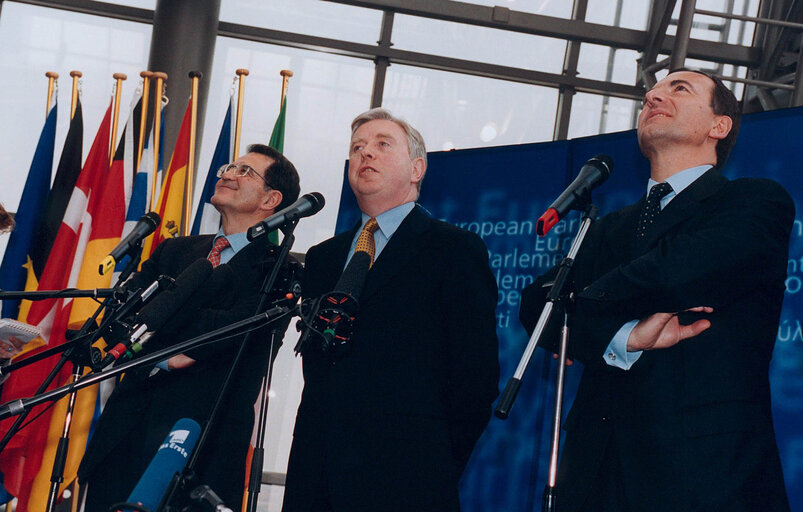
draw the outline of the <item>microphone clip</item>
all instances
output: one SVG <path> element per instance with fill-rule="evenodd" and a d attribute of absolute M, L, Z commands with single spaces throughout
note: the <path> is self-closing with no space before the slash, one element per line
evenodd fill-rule
<path fill-rule="evenodd" d="M 359 310 L 359 304 L 353 296 L 345 292 L 333 291 L 305 304 L 301 304 L 301 319 L 298 324 L 299 330 L 305 329 L 294 350 L 296 354 L 304 356 L 309 350 L 317 350 L 334 358 L 339 358 L 351 351 L 351 338 L 356 328 L 357 322 L 356 317 Z"/>

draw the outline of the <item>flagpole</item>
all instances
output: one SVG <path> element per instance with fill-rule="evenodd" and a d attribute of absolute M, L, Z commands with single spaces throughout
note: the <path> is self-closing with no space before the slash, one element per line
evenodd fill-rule
<path fill-rule="evenodd" d="M 242 115 L 244 95 L 244 84 L 245 76 L 249 76 L 249 70 L 242 68 L 235 70 L 235 73 L 238 77 L 238 98 L 236 114 L 233 154 L 233 158 L 237 159 L 239 155 L 239 151 L 242 122 Z"/>
<path fill-rule="evenodd" d="M 195 145 L 197 122 L 198 92 L 199 81 L 202 76 L 201 71 L 192 71 L 188 74 L 192 81 L 191 94 L 190 140 L 189 141 L 189 150 L 185 181 L 184 215 L 182 225 L 182 232 L 183 236 L 187 236 L 190 230 L 191 216 L 191 210 L 193 195 L 193 190 Z"/>
<path fill-rule="evenodd" d="M 290 70 L 281 70 L 280 74 L 282 77 L 282 83 L 280 103 L 280 109 L 281 109 L 285 99 L 287 91 L 289 79 L 291 77 L 295 74 Z"/>
<path fill-rule="evenodd" d="M 59 77 L 59 73 L 49 71 L 44 74 L 48 79 L 48 86 L 46 104 L 46 116 L 45 118 L 46 120 L 50 110 L 50 105 L 55 83 Z"/>
<path fill-rule="evenodd" d="M 74 117 L 77 106 L 78 96 L 78 82 L 82 75 L 80 71 L 74 70 L 69 73 L 72 78 L 72 86 L 70 120 Z"/>
<path fill-rule="evenodd" d="M 111 129 L 110 148 L 109 155 L 109 165 L 111 165 L 114 157 L 119 115 L 122 81 L 126 80 L 127 76 L 122 73 L 114 73 L 113 77 L 116 81 L 115 85 L 112 126 Z"/>
<path fill-rule="evenodd" d="M 148 211 L 153 211 L 156 193 L 157 179 L 160 152 L 161 106 L 164 90 L 164 82 L 169 76 L 163 72 L 154 72 L 153 76 L 156 80 L 154 103 L 155 107 L 154 118 L 154 142 L 153 153 L 154 157 L 152 177 L 152 183 Z"/>
<path fill-rule="evenodd" d="M 143 86 L 141 100 L 141 112 L 136 162 L 134 173 L 138 172 L 140 167 L 145 137 L 146 126 L 148 110 L 148 100 L 150 84 L 150 79 L 153 75 L 153 73 L 147 70 L 141 72 L 140 75 L 143 80 Z"/>

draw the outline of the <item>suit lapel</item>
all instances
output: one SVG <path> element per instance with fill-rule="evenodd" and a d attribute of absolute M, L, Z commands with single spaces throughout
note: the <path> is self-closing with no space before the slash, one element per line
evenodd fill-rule
<path fill-rule="evenodd" d="M 316 278 L 311 281 L 321 283 L 321 288 L 320 293 L 325 293 L 333 289 L 337 283 L 345 267 L 351 244 L 357 231 L 360 227 L 361 222 L 358 221 L 350 230 L 334 237 L 329 241 L 320 246 L 321 253 L 316 256 L 316 261 L 320 260 L 320 263 L 315 265 L 317 269 Z"/>
<path fill-rule="evenodd" d="M 657 217 L 655 223 L 648 233 L 643 247 L 648 248 L 653 246 L 670 229 L 697 213 L 705 199 L 718 191 L 728 181 L 715 169 L 711 169 L 704 174 L 675 197 L 662 211 Z"/>
<path fill-rule="evenodd" d="M 417 243 L 417 239 L 430 228 L 430 219 L 416 206 L 405 219 L 393 235 L 374 263 L 367 276 L 365 286 L 361 295 L 361 300 L 367 300 L 374 293 L 383 288 L 388 281 L 404 269 L 406 262 L 424 250 L 423 244 Z"/>

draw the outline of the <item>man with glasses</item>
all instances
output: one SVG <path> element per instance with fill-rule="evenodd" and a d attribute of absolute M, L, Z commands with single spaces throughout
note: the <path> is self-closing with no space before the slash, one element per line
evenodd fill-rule
<path fill-rule="evenodd" d="M 218 234 L 173 238 L 161 243 L 127 285 L 129 289 L 147 286 L 161 275 L 176 277 L 196 260 L 206 257 L 215 265 L 228 265 L 234 278 L 217 290 L 200 290 L 208 296 L 207 303 L 196 311 L 182 311 L 151 339 L 143 351 L 158 349 L 232 323 L 255 313 L 259 300 L 259 288 L 276 259 L 266 236 L 249 243 L 246 238 L 248 228 L 294 202 L 299 196 L 299 177 L 292 163 L 277 151 L 267 146 L 255 144 L 249 147 L 247 153 L 218 171 L 219 179 L 211 202 L 221 214 L 221 226 Z M 113 503 L 125 501 L 175 422 L 181 418 L 192 418 L 203 426 L 241 341 L 241 336 L 170 357 L 167 362 L 128 372 L 109 399 L 79 469 L 80 482 L 89 482 L 86 512 L 105 512 Z M 274 357 L 279 345 L 268 355 L 267 329 L 252 335 L 237 369 L 233 384 L 224 400 L 224 406 L 197 466 L 197 484 L 208 484 L 232 509 L 239 509 L 244 486 L 245 462 L 253 424 L 253 406 L 269 356 Z M 276 287 L 275 292 L 282 295 L 287 291 Z"/>

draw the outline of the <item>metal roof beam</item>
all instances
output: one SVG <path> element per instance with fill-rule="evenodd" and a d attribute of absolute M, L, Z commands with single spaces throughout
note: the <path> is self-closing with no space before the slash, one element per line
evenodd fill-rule
<path fill-rule="evenodd" d="M 630 29 L 511 10 L 503 7 L 491 7 L 453 0 L 440 0 L 436 2 L 429 0 L 326 0 L 335 3 L 384 10 L 392 10 L 397 13 L 541 36 L 642 51 L 651 34 L 647 31 Z M 688 42 L 688 58 L 713 61 L 742 66 L 754 66 L 760 59 L 759 49 L 738 45 L 693 39 Z M 670 53 L 675 45 L 675 36 L 664 36 L 657 53 Z"/>

